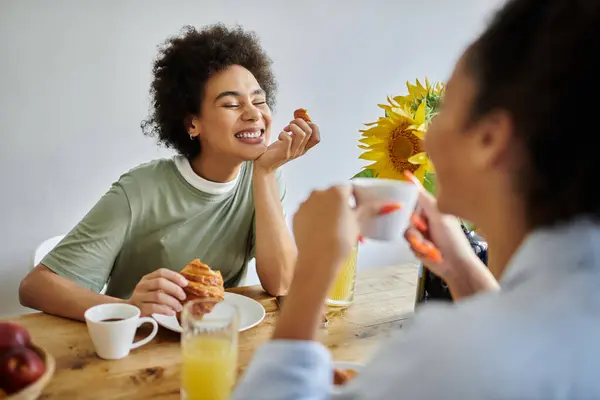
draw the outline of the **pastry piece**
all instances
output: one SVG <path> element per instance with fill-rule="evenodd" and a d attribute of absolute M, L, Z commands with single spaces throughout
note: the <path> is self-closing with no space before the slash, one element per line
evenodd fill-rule
<path fill-rule="evenodd" d="M 294 111 L 294 119 L 298 119 L 296 118 L 302 119 L 307 122 L 311 122 L 311 120 L 307 113 L 307 110 L 303 108 L 300 108 Z"/>
<path fill-rule="evenodd" d="M 334 368 L 334 385 L 343 385 L 345 384 L 356 375 L 356 371 L 351 369 L 339 370 L 341 369 Z"/>
<path fill-rule="evenodd" d="M 224 285 L 223 278 L 220 271 L 214 271 L 207 265 L 203 263 L 197 258 L 190 262 L 181 270 L 180 274 L 188 280 L 188 285 L 183 289 L 186 294 L 186 298 L 183 302 L 184 306 L 187 302 L 198 299 L 205 299 L 210 301 L 204 304 L 198 304 L 198 306 L 203 308 L 193 311 L 204 314 L 210 312 L 215 305 L 224 299 Z M 180 321 L 180 314 L 178 313 L 177 317 Z"/>
<path fill-rule="evenodd" d="M 184 289 L 189 300 L 197 298 L 202 298 L 213 299 L 217 301 L 222 301 L 224 298 L 224 282 L 220 271 L 214 271 L 207 265 L 203 263 L 198 259 L 194 259 L 183 268 L 180 273 L 187 279 L 189 283 Z"/>

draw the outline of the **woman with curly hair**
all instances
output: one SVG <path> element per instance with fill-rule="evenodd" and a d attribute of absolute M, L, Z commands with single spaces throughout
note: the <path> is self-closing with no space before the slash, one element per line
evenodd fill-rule
<path fill-rule="evenodd" d="M 48 313 L 81 320 L 86 309 L 99 303 L 126 302 L 138 306 L 144 315 L 155 313 L 173 315 L 181 309 L 186 281 L 178 272 L 192 259 L 198 258 L 223 274 L 226 287 L 236 286 L 245 275 L 249 260 L 255 256 L 258 276 L 265 290 L 275 295 L 287 292 L 296 258 L 295 245 L 288 231 L 281 202 L 285 192 L 278 170 L 285 163 L 304 154 L 320 140 L 318 125 L 299 119 L 292 120 L 279 135 L 279 139 L 269 146 L 276 84 L 271 65 L 255 34 L 238 27 L 231 29 L 219 24 L 198 30 L 187 26 L 180 35 L 168 39 L 162 47 L 154 64 L 151 88 L 152 110 L 148 119 L 142 123 L 143 132 L 180 154 L 171 159 L 160 159 L 140 166 L 124 174 L 88 213 L 21 283 L 19 293 L 22 304 Z M 100 293 L 106 284 L 106 295 Z"/>

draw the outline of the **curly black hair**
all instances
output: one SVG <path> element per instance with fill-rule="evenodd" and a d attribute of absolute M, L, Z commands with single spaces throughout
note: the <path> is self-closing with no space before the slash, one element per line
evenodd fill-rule
<path fill-rule="evenodd" d="M 266 94 L 268 105 L 274 109 L 277 84 L 271 67 L 272 61 L 261 47 L 259 39 L 254 32 L 244 30 L 239 26 L 229 28 L 222 24 L 216 24 L 197 29 L 191 26 L 185 26 L 180 34 L 169 38 L 159 48 L 159 52 L 153 66 L 153 80 L 150 88 L 151 104 L 150 116 L 140 124 L 144 134 L 155 138 L 168 148 L 174 149 L 189 160 L 200 153 L 200 141 L 190 139 L 185 124 L 186 119 L 191 115 L 197 115 L 200 111 L 206 83 L 211 76 L 233 65 L 240 65 L 252 73 Z"/>
<path fill-rule="evenodd" d="M 496 109 L 506 110 L 512 115 L 516 133 L 524 145 L 527 157 L 526 165 L 516 179 L 517 188 L 525 195 L 529 224 L 533 228 L 552 225 L 585 216 L 600 220 L 600 194 L 596 183 L 600 174 L 600 161 L 597 147 L 592 144 L 599 130 L 597 121 L 593 115 L 600 107 L 599 86 L 600 58 L 600 0 L 510 0 L 496 15 L 487 29 L 466 53 L 466 64 L 477 85 L 477 93 L 472 112 L 474 120 Z"/>

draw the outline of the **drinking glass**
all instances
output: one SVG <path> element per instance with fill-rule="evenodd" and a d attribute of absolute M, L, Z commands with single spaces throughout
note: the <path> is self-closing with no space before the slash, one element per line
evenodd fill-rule
<path fill-rule="evenodd" d="M 326 300 L 326 304 L 331 307 L 347 307 L 353 302 L 357 262 L 358 245 L 355 245 L 344 264 L 340 270 L 332 287 L 331 288 Z"/>
<path fill-rule="evenodd" d="M 225 302 L 218 302 L 208 299 L 198 299 L 187 302 L 182 311 L 182 321 L 183 332 L 181 336 L 182 358 L 182 374 L 181 393 L 182 399 L 193 400 L 225 400 L 229 398 L 236 379 L 239 319 L 239 313 L 236 306 Z"/>

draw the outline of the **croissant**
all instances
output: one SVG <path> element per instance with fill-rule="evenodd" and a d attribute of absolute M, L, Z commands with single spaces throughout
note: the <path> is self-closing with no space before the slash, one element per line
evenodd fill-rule
<path fill-rule="evenodd" d="M 345 384 L 356 375 L 357 371 L 350 369 L 342 370 L 335 368 L 334 369 L 334 385 L 343 385 Z"/>
<path fill-rule="evenodd" d="M 309 116 L 308 115 L 307 110 L 303 108 L 300 108 L 294 111 L 294 116 L 295 120 L 297 118 L 302 119 L 307 122 L 311 122 L 311 120 Z"/>
<path fill-rule="evenodd" d="M 195 259 L 190 262 L 181 270 L 180 274 L 188 280 L 188 285 L 183 288 L 186 294 L 186 298 L 183 304 L 196 299 L 205 299 L 214 300 L 214 303 L 200 304 L 202 307 L 201 313 L 209 313 L 217 302 L 224 300 L 224 282 L 220 271 L 214 271 L 207 265 L 203 263 L 198 259 Z M 180 319 L 179 313 L 177 318 Z"/>

